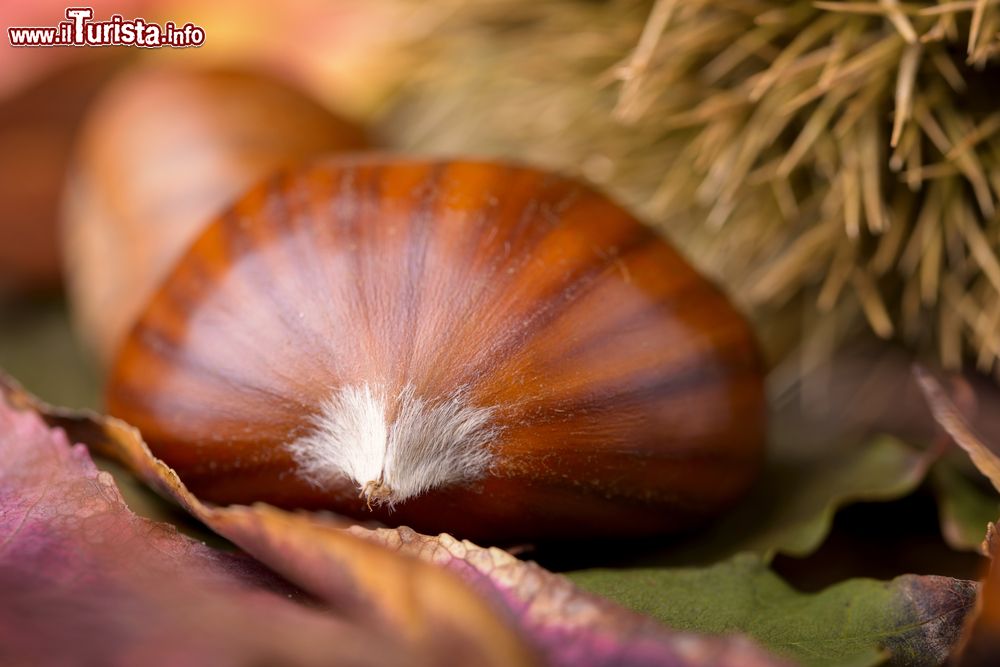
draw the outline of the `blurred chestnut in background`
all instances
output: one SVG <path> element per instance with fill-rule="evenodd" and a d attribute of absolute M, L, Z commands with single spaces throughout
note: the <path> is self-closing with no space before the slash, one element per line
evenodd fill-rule
<path fill-rule="evenodd" d="M 55 66 L 0 101 L 0 295 L 57 288 L 59 284 L 61 264 L 59 259 L 58 222 L 60 199 L 75 137 L 90 102 L 123 60 L 122 56 L 98 53 L 93 55 L 82 54 L 71 62 Z"/>
<path fill-rule="evenodd" d="M 123 342 L 108 379 L 107 409 L 140 429 L 151 448 L 203 499 L 221 503 L 269 502 L 280 506 L 322 508 L 433 533 L 441 531 L 490 542 L 657 534 L 695 526 L 733 504 L 757 476 L 763 453 L 765 417 L 762 364 L 750 326 L 723 295 L 653 231 L 584 183 L 543 171 L 500 163 L 349 156 L 278 174 L 248 193 L 211 223 L 176 264 Z"/>
<path fill-rule="evenodd" d="M 130 324 L 172 264 L 214 214 L 252 184 L 282 166 L 316 154 L 364 148 L 367 143 L 364 131 L 280 80 L 256 72 L 144 66 L 128 70 L 110 84 L 91 108 L 81 135 L 67 189 L 63 241 L 68 287 L 77 327 L 87 343 L 94 348 L 102 364 L 107 361 Z"/>

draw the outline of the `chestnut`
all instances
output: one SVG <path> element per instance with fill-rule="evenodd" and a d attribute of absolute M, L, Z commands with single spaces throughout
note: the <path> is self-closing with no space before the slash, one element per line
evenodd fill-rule
<path fill-rule="evenodd" d="M 203 69 L 164 64 L 135 66 L 114 79 L 94 103 L 85 121 L 70 174 L 63 220 L 63 243 L 69 294 L 79 332 L 105 364 L 136 316 L 174 262 L 212 217 L 250 186 L 278 168 L 318 154 L 366 147 L 367 141 L 362 128 L 334 114 L 288 84 L 259 72 L 228 69 Z"/>
<path fill-rule="evenodd" d="M 266 502 L 285 507 L 324 508 L 355 517 L 493 542 L 658 534 L 691 526 L 733 504 L 753 480 L 762 460 L 765 420 L 762 363 L 750 327 L 725 297 L 660 237 L 603 195 L 576 180 L 522 166 L 478 161 L 449 161 L 353 156 L 327 159 L 281 173 L 253 189 L 209 225 L 172 270 L 125 339 L 112 367 L 106 396 L 109 412 L 138 427 L 151 447 L 201 498 L 218 503 Z"/>
<path fill-rule="evenodd" d="M 89 105 L 102 86 L 120 66 L 123 58 L 120 54 L 87 52 L 76 56 L 71 62 L 38 66 L 42 71 L 12 93 L 0 90 L 0 201 L 3 205 L 0 215 L 0 301 L 8 294 L 43 292 L 59 288 L 61 275 L 58 235 L 60 201 L 73 144 Z"/>

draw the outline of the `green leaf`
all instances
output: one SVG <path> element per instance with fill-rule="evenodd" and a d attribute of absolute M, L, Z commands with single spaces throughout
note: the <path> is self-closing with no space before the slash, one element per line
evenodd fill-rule
<path fill-rule="evenodd" d="M 876 665 L 889 655 L 897 662 L 909 665 L 940 664 L 959 635 L 964 617 L 974 605 L 976 583 L 946 577 L 905 575 L 886 582 L 869 579 L 851 579 L 814 594 L 800 593 L 770 570 L 757 554 L 740 554 L 725 562 L 706 568 L 661 568 L 626 570 L 585 570 L 568 575 L 578 586 L 612 599 L 629 608 L 653 616 L 672 628 L 718 634 L 745 633 L 778 653 L 808 665 Z"/>
<path fill-rule="evenodd" d="M 806 440 L 776 438 L 772 453 L 761 480 L 741 505 L 709 529 L 648 560 L 644 564 L 672 565 L 710 564 L 743 552 L 754 552 L 769 561 L 777 552 L 793 556 L 807 556 L 819 547 L 829 532 L 834 515 L 839 507 L 856 501 L 886 501 L 902 497 L 913 491 L 925 477 L 930 461 L 929 455 L 896 439 L 887 436 L 868 441 L 841 440 L 824 444 L 814 437 Z"/>
<path fill-rule="evenodd" d="M 953 462 L 945 460 L 936 465 L 931 472 L 931 483 L 938 501 L 942 535 L 951 547 L 958 550 L 978 552 L 985 536 L 987 523 L 997 521 L 1000 516 L 1000 497 L 985 485 L 980 485 L 971 477 L 963 472 Z"/>

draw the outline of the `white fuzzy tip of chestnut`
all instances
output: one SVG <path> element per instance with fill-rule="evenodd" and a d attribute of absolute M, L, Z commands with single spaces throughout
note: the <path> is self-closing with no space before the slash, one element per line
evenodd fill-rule
<path fill-rule="evenodd" d="M 389 506 L 419 495 L 431 489 L 466 482 L 484 476 L 493 457 L 489 445 L 499 431 L 493 420 L 493 408 L 470 405 L 461 391 L 438 401 L 417 396 L 414 386 L 408 385 L 393 396 L 381 386 L 366 383 L 359 386 L 346 386 L 336 390 L 321 404 L 319 412 L 311 419 L 311 431 L 290 444 L 289 448 L 303 475 L 320 488 L 337 485 L 345 476 L 358 485 L 360 495 L 370 507 L 384 504 Z"/>

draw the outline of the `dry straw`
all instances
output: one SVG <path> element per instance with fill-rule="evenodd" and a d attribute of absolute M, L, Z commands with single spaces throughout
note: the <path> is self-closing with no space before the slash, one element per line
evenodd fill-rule
<path fill-rule="evenodd" d="M 865 321 L 880 337 L 897 337 L 955 367 L 965 359 L 991 370 L 1000 356 L 1000 227 L 997 210 L 1000 187 L 1000 69 L 995 61 L 1000 45 L 1000 0 L 927 3 L 733 0 L 632 2 L 496 0 L 470 3 L 433 3 L 438 22 L 420 47 L 410 79 L 385 122 L 401 145 L 444 153 L 478 152 L 515 157 L 579 172 L 607 187 L 674 238 L 703 269 L 716 276 L 755 314 L 774 358 L 821 359 Z"/>

